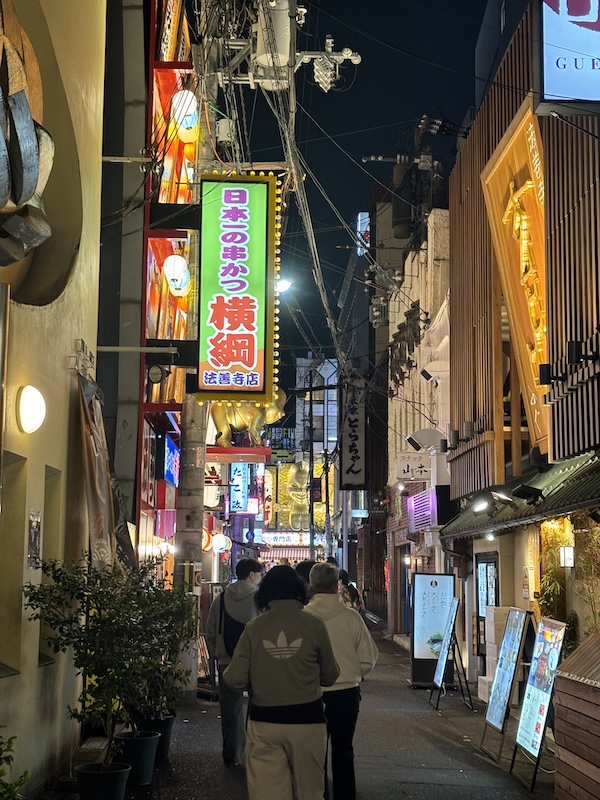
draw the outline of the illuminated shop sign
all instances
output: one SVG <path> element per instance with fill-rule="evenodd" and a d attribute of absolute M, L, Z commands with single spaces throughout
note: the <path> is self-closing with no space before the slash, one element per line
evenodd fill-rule
<path fill-rule="evenodd" d="M 231 513 L 244 512 L 248 512 L 249 488 L 249 465 L 245 463 L 237 463 L 231 465 L 230 484 L 229 507 Z"/>
<path fill-rule="evenodd" d="M 179 484 L 180 460 L 180 450 L 168 436 L 161 434 L 157 436 L 156 475 L 157 479 L 163 479 L 177 488 Z"/>
<path fill-rule="evenodd" d="M 548 452 L 548 412 L 544 404 L 545 387 L 539 381 L 540 365 L 547 362 L 546 303 L 546 267 L 544 210 L 545 200 L 544 158 L 538 119 L 533 110 L 531 98 L 527 98 L 515 116 L 509 128 L 496 147 L 481 175 L 482 186 L 514 349 L 515 361 L 520 380 L 532 446 L 537 446 L 543 454 Z"/>
<path fill-rule="evenodd" d="M 570 101 L 597 102 L 600 98 L 600 0 L 576 3 L 571 0 L 545 0 L 542 4 L 542 96 L 544 101 Z"/>
<path fill-rule="evenodd" d="M 275 229 L 275 177 L 263 176 L 213 176 L 202 179 L 201 196 L 201 227 L 199 298 L 199 367 L 198 374 L 199 398 L 208 400 L 229 399 L 270 399 L 273 391 L 274 323 Z"/>

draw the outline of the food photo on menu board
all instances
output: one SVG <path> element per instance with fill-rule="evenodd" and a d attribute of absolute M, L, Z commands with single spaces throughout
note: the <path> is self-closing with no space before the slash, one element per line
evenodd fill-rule
<path fill-rule="evenodd" d="M 555 674 L 560 658 L 564 637 L 565 623 L 542 617 L 537 633 L 516 739 L 517 744 L 534 756 L 539 754 L 543 738 Z"/>

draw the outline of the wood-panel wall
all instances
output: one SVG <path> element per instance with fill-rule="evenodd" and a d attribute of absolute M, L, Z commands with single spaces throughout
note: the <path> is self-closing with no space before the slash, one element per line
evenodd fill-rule
<path fill-rule="evenodd" d="M 532 68 L 526 43 L 530 40 L 531 20 L 528 13 L 523 20 L 503 61 L 495 81 L 479 111 L 450 178 L 450 284 L 451 428 L 458 430 L 461 440 L 457 448 L 449 455 L 452 497 L 456 498 L 505 481 L 503 385 L 502 302 L 500 283 L 481 185 L 481 173 L 527 95 L 532 83 Z M 474 435 L 467 437 L 464 421 L 473 421 Z"/>
<path fill-rule="evenodd" d="M 538 40 L 530 7 L 519 26 L 460 153 L 450 179 L 450 272 L 451 428 L 460 431 L 461 442 L 449 455 L 452 497 L 456 498 L 505 481 L 505 454 L 503 422 L 501 291 L 481 185 L 481 173 L 533 85 L 533 49 Z M 549 459 L 557 461 L 600 446 L 600 412 L 599 397 L 600 361 L 585 361 L 578 367 L 566 365 L 567 340 L 581 340 L 585 353 L 600 350 L 600 336 L 596 329 L 600 319 L 600 162 L 598 117 L 570 117 L 566 108 L 563 116 L 586 131 L 581 131 L 556 117 L 540 116 L 545 164 L 546 297 L 548 358 L 555 373 L 567 377 L 551 386 L 546 397 L 549 420 Z M 464 432 L 464 420 L 474 421 L 474 434 L 468 438 Z"/>
<path fill-rule="evenodd" d="M 584 353 L 600 352 L 600 339 L 597 328 L 600 321 L 600 127 L 597 116 L 570 117 L 566 108 L 564 115 L 568 122 L 551 118 L 543 118 L 542 134 L 546 143 L 546 255 L 549 268 L 547 274 L 548 356 L 555 376 L 564 376 L 550 386 L 547 396 L 550 406 L 550 456 L 556 461 L 600 447 L 600 407 L 599 398 L 600 360 L 584 361 L 579 365 L 567 365 L 567 340 L 582 342 Z"/>

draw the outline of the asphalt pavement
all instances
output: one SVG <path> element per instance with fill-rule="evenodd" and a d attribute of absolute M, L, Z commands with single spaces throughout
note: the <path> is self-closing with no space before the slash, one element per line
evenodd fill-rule
<path fill-rule="evenodd" d="M 428 689 L 414 689 L 410 684 L 410 655 L 405 649 L 384 638 L 382 632 L 372 625 L 372 631 L 381 652 L 375 671 L 362 683 L 362 702 L 355 740 L 355 760 L 357 780 L 357 800 L 441 800 L 515 800 L 528 797 L 549 800 L 554 797 L 552 740 L 548 736 L 537 774 L 534 793 L 529 792 L 534 773 L 534 765 L 519 749 L 512 774 L 510 770 L 517 720 L 509 719 L 503 742 L 499 733 L 485 725 L 485 704 L 476 699 L 476 686 L 469 685 L 474 711 L 465 703 L 460 689 L 441 694 L 436 711 L 437 690 L 432 696 Z M 169 759 L 157 766 L 151 786 L 133 788 L 127 792 L 127 800 L 247 800 L 244 767 L 225 767 L 222 761 L 219 707 L 215 701 L 189 696 L 179 710 L 173 732 Z M 69 793 L 62 792 L 45 794 L 44 800 L 69 800 Z M 502 753 L 498 762 L 480 748 L 484 728 L 486 750 Z M 265 800 L 269 800 L 268 787 L 265 787 Z"/>

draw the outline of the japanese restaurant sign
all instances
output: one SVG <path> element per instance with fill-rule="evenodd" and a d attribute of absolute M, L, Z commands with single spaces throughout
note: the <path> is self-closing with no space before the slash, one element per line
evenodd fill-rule
<path fill-rule="evenodd" d="M 231 465 L 230 486 L 230 501 L 229 508 L 232 513 L 242 512 L 246 512 L 248 508 L 249 482 L 249 465 L 246 463 L 236 463 Z"/>
<path fill-rule="evenodd" d="M 340 434 L 340 461 L 339 480 L 341 489 L 353 489 L 366 488 L 366 437 L 365 382 L 362 377 L 352 376 L 340 391 L 339 422 Z"/>
<path fill-rule="evenodd" d="M 238 176 L 212 175 L 203 178 L 201 185 L 201 226 L 199 293 L 199 343 L 198 398 L 208 400 L 270 400 L 273 392 L 274 324 L 274 284 L 276 229 L 276 179 L 272 176 Z"/>

